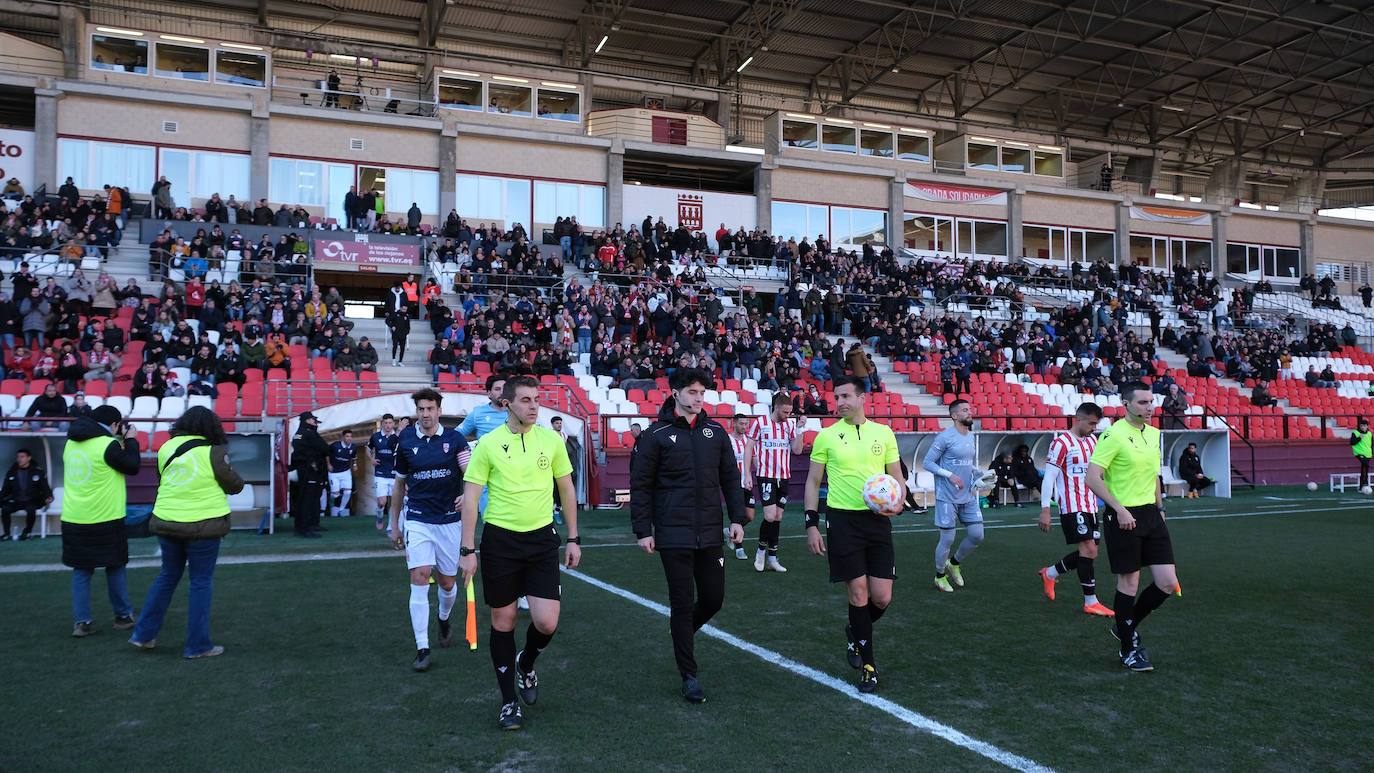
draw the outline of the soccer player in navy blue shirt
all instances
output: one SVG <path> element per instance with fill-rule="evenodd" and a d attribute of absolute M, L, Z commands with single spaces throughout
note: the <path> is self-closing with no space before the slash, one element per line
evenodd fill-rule
<path fill-rule="evenodd" d="M 331 500 L 330 517 L 338 517 L 344 515 L 348 508 L 353 486 L 353 473 L 356 467 L 357 449 L 354 444 L 351 430 L 345 430 L 341 440 L 330 445 L 328 482 Z"/>
<path fill-rule="evenodd" d="M 375 490 L 378 504 L 377 529 L 382 531 L 386 526 L 386 522 L 390 509 L 390 500 L 394 485 L 394 467 L 395 455 L 399 440 L 399 436 L 395 430 L 395 418 L 389 413 L 381 417 L 381 430 L 373 434 L 368 443 L 368 447 L 373 457 L 374 479 Z"/>
<path fill-rule="evenodd" d="M 426 671 L 430 665 L 428 588 L 432 566 L 437 570 L 439 606 L 440 647 L 451 645 L 451 613 L 456 600 L 462 530 L 460 509 L 463 479 L 470 455 L 468 440 L 456 429 L 446 428 L 439 423 L 441 394 L 426 387 L 411 395 L 416 407 L 417 423 L 399 434 L 393 469 L 395 482 L 390 511 L 390 532 L 395 548 L 405 550 L 411 583 L 409 609 L 417 650 L 412 666 L 415 671 Z"/>

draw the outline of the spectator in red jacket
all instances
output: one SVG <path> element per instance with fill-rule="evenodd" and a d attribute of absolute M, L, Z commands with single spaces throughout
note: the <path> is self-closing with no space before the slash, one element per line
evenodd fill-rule
<path fill-rule="evenodd" d="M 34 361 L 26 347 L 22 345 L 13 349 L 5 361 L 6 378 L 31 380 L 33 376 Z"/>

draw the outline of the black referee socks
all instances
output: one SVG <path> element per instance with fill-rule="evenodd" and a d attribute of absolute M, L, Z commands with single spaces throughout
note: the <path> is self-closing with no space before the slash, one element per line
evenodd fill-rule
<path fill-rule="evenodd" d="M 492 627 L 489 638 L 489 649 L 492 662 L 503 698 L 503 703 L 511 703 L 517 700 L 515 684 L 515 665 L 516 649 L 514 631 L 498 631 Z"/>

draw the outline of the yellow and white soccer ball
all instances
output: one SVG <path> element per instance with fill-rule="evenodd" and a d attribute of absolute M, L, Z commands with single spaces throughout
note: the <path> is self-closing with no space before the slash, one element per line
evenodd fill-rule
<path fill-rule="evenodd" d="M 865 482 L 862 491 L 862 496 L 866 505 L 875 512 L 889 511 L 900 505 L 902 498 L 902 491 L 900 483 L 892 476 L 884 473 L 880 473 L 869 477 Z"/>

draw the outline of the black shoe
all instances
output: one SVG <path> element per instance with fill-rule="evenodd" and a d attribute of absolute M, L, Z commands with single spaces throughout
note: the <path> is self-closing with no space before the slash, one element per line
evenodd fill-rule
<path fill-rule="evenodd" d="M 417 672 L 426 672 L 430 666 L 430 648 L 424 648 L 418 650 L 415 658 L 412 664 L 412 669 Z"/>
<path fill-rule="evenodd" d="M 862 664 L 860 655 L 853 635 L 851 626 L 846 623 L 845 630 L 845 634 L 847 642 L 846 653 L 846 658 L 849 665 L 855 669 L 859 669 Z"/>
<path fill-rule="evenodd" d="M 523 716 L 518 702 L 512 702 L 503 705 L 500 710 L 498 719 L 499 725 L 502 730 L 517 730 L 521 728 L 523 723 Z"/>
<path fill-rule="evenodd" d="M 1141 648 L 1141 638 L 1138 631 L 1133 631 L 1131 645 L 1131 649 L 1136 650 Z M 1109 630 L 1114 639 L 1121 641 L 1117 626 L 1114 622 Z"/>
<path fill-rule="evenodd" d="M 446 648 L 450 647 L 452 640 L 452 621 L 451 618 L 447 620 L 443 619 L 438 620 L 439 626 L 439 644 L 442 648 Z"/>
<path fill-rule="evenodd" d="M 878 679 L 876 669 L 870 665 L 863 666 L 858 686 L 859 693 L 872 693 L 876 692 L 878 685 Z"/>
<path fill-rule="evenodd" d="M 0 542 L 10 541 L 14 538 L 10 534 L 6 533 L 7 534 L 0 535 Z"/>
<path fill-rule="evenodd" d="M 1153 671 L 1154 667 L 1143 649 L 1137 647 L 1129 652 L 1120 656 L 1120 660 L 1123 666 L 1132 671 L 1137 672 L 1146 672 Z"/>
<path fill-rule="evenodd" d="M 31 539 L 31 534 L 25 530 L 18 538 L 19 541 L 26 541 Z"/>
<path fill-rule="evenodd" d="M 117 616 L 114 620 L 114 628 L 124 630 L 133 628 L 135 624 L 135 620 L 133 616 Z"/>
<path fill-rule="evenodd" d="M 688 676 L 683 678 L 682 687 L 682 694 L 685 700 L 694 703 L 703 703 L 707 700 L 705 694 L 696 676 Z"/>
<path fill-rule="evenodd" d="M 527 673 L 520 665 L 523 654 L 523 649 L 516 655 L 517 686 L 521 700 L 527 705 L 533 706 L 536 702 L 538 697 L 538 679 L 533 667 Z"/>

